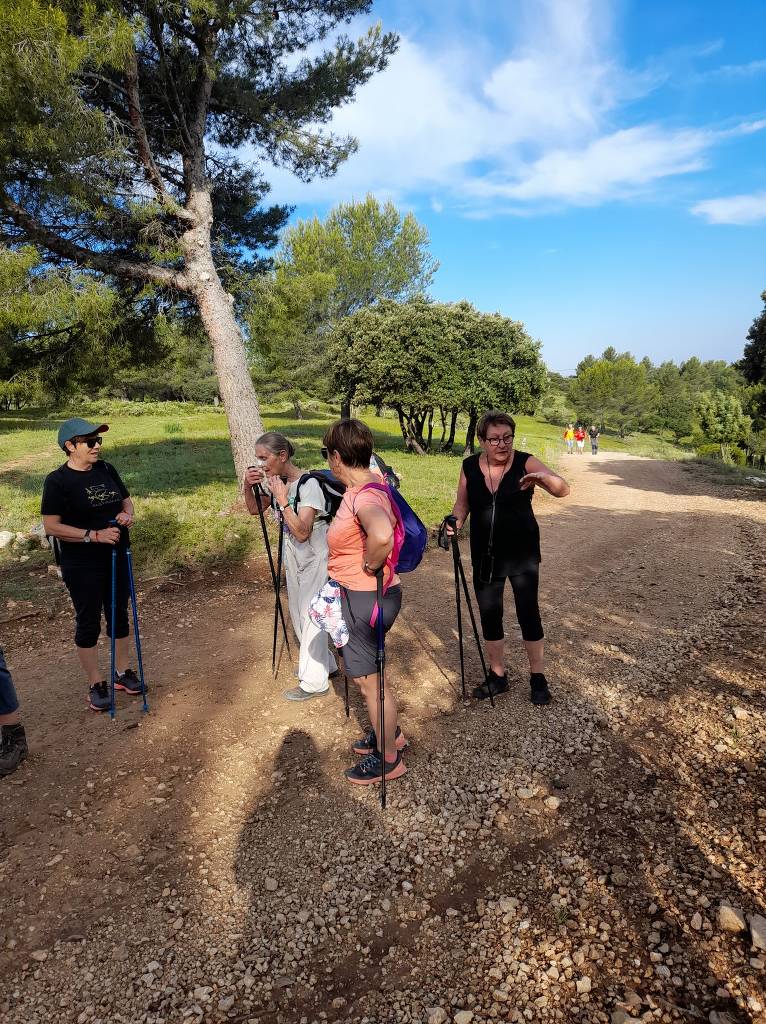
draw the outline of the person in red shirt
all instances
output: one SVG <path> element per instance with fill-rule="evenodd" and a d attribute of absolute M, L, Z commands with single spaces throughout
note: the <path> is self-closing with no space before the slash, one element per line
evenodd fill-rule
<path fill-rule="evenodd" d="M 586 433 L 584 429 L 581 425 L 578 425 L 575 430 L 575 435 L 574 433 L 578 454 L 582 454 L 584 450 L 584 444 L 586 437 Z"/>

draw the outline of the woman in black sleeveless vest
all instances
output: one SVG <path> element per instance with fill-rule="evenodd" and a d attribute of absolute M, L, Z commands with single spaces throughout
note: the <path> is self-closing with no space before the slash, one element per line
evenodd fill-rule
<path fill-rule="evenodd" d="M 551 696 L 544 673 L 544 635 L 538 605 L 538 582 L 540 555 L 539 528 L 531 506 L 535 486 L 540 486 L 557 498 L 569 494 L 568 483 L 531 454 L 514 450 L 515 421 L 507 413 L 494 410 L 483 415 L 476 429 L 483 451 L 464 460 L 453 513 L 459 529 L 470 514 L 470 537 L 474 584 L 490 668 L 487 680 L 472 691 L 477 698 L 488 698 L 490 686 L 493 695 L 508 691 L 508 682 L 505 667 L 503 620 L 503 600 L 506 579 L 511 580 L 517 615 L 530 666 L 531 701 L 536 704 L 548 704 Z"/>

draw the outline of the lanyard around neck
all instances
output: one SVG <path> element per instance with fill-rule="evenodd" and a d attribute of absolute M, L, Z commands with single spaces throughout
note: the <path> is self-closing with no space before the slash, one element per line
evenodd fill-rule
<path fill-rule="evenodd" d="M 497 494 L 499 489 L 508 470 L 512 464 L 513 460 L 511 459 L 509 464 L 502 472 L 496 488 L 493 489 L 494 482 L 492 476 L 492 471 L 488 456 L 485 453 L 490 481 L 490 485 L 489 489 L 492 497 L 492 504 L 490 528 L 488 543 L 488 552 L 492 553 L 493 545 Z"/>

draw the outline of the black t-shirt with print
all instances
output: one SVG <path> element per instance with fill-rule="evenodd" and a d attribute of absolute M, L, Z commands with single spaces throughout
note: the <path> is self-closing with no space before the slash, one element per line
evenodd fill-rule
<path fill-rule="evenodd" d="M 83 529 L 99 530 L 105 528 L 122 509 L 122 501 L 130 494 L 112 465 L 99 460 L 88 470 L 74 470 L 65 463 L 45 478 L 41 506 L 41 515 L 59 515 L 63 524 Z M 96 543 L 68 542 L 61 540 L 61 565 L 66 566 L 99 564 L 110 559 L 111 545 Z"/>
<path fill-rule="evenodd" d="M 591 428 L 588 432 L 590 437 L 592 441 L 597 440 L 599 436 L 599 431 L 595 428 Z"/>

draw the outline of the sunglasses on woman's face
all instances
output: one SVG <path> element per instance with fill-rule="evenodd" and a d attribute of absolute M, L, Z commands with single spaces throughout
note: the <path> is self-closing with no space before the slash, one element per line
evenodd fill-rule
<path fill-rule="evenodd" d="M 488 444 L 492 445 L 493 447 L 497 447 L 501 444 L 508 446 L 514 441 L 514 434 L 507 434 L 501 437 L 489 437 L 486 439 Z"/>
<path fill-rule="evenodd" d="M 75 444 L 85 444 L 90 449 L 94 448 L 97 445 L 101 446 L 103 444 L 103 440 L 101 436 L 94 436 L 92 437 L 75 439 Z"/>
<path fill-rule="evenodd" d="M 328 458 L 328 448 L 324 446 L 320 448 L 320 450 L 322 458 L 325 460 L 329 459 Z"/>

